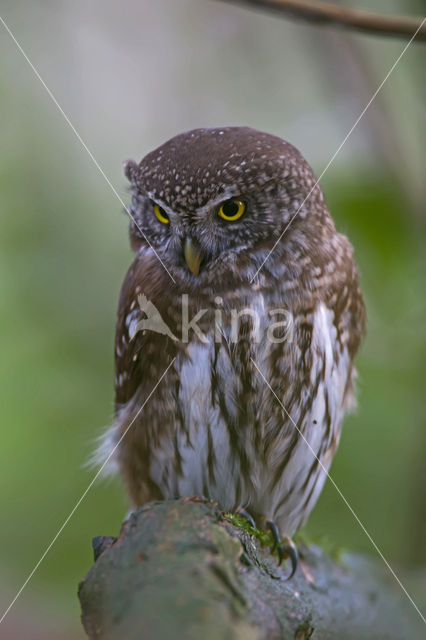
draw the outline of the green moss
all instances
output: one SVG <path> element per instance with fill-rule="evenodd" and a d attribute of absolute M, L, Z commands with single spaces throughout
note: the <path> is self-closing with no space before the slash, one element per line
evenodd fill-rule
<path fill-rule="evenodd" d="M 266 546 L 270 548 L 271 554 L 274 546 L 274 541 L 271 533 L 263 531 L 253 527 L 247 519 L 242 516 L 238 514 L 229 513 L 225 513 L 225 518 L 229 521 L 235 526 L 243 530 L 250 535 L 256 538 L 260 542 L 261 546 Z"/>
<path fill-rule="evenodd" d="M 313 545 L 321 548 L 326 556 L 343 566 L 343 557 L 347 549 L 334 543 L 328 536 L 322 535 L 315 536 L 303 530 L 295 534 L 293 541 L 300 550 L 307 549 Z M 278 556 L 277 551 L 273 551 L 274 541 L 271 532 L 267 531 L 263 531 L 253 527 L 247 519 L 239 514 L 229 513 L 224 513 L 225 518 L 234 525 L 259 541 L 262 547 L 269 547 L 271 553 Z"/>

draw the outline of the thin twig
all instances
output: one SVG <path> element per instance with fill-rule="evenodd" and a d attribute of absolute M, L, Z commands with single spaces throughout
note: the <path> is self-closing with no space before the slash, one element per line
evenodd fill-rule
<path fill-rule="evenodd" d="M 331 24 L 372 34 L 405 37 L 412 36 L 421 24 L 415 39 L 419 41 L 426 41 L 426 24 L 423 17 L 419 17 L 378 14 L 344 7 L 329 3 L 317 2 L 313 0 L 224 0 L 228 2 L 232 2 L 253 7 L 272 9 L 287 16 L 321 24 Z"/>

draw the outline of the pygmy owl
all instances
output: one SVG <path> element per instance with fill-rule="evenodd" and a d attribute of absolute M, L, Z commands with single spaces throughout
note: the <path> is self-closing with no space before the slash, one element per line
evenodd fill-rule
<path fill-rule="evenodd" d="M 132 192 L 130 239 L 136 256 L 124 280 L 119 303 L 116 337 L 116 423 L 105 436 L 103 451 L 116 447 L 114 458 L 129 492 L 133 507 L 152 500 L 202 495 L 215 500 L 226 511 L 244 510 L 258 527 L 269 526 L 278 543 L 279 535 L 291 536 L 306 521 L 319 496 L 339 441 L 344 412 L 353 404 L 354 358 L 364 333 L 365 311 L 352 248 L 346 237 L 337 232 L 311 168 L 294 146 L 275 136 L 245 127 L 197 129 L 177 136 L 150 153 L 139 163 L 127 161 L 125 170 Z M 293 552 L 287 537 L 281 553 Z"/>

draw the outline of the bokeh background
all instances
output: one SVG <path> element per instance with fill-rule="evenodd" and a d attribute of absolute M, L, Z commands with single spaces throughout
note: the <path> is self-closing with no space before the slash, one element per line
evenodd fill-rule
<path fill-rule="evenodd" d="M 127 235 L 127 220 L 121 205 L 5 29 L 0 24 L 0 398 L 1 414 L 0 479 L 0 610 L 8 606 L 93 477 L 94 471 L 84 466 L 102 427 L 111 421 L 113 406 L 113 334 L 119 287 L 131 258 Z M 246 124 L 280 135 L 299 148 L 319 175 L 404 47 L 402 40 L 367 36 L 293 22 L 213 0 L 100 0 L 82 1 L 2 0 L 0 13 L 121 196 L 129 201 L 121 162 L 128 157 L 137 159 L 179 131 L 199 126 Z M 422 603 L 421 585 L 413 573 L 426 559 L 424 362 L 425 358 L 424 234 L 425 168 L 425 117 L 423 85 L 424 44 L 411 46 L 320 182 L 337 225 L 354 243 L 368 310 L 368 336 L 359 359 L 359 409 L 346 420 L 340 448 L 332 468 L 333 478 L 395 570 L 407 575 L 409 590 Z M 92 564 L 91 537 L 117 534 L 127 506 L 119 481 L 101 481 L 92 488 L 49 551 L 3 623 L 1 637 L 41 639 L 82 638 L 76 585 Z M 329 482 L 308 525 L 307 533 L 336 545 L 376 554 L 369 540 Z M 357 6 L 378 10 L 421 14 L 421 2 L 356 0 Z"/>

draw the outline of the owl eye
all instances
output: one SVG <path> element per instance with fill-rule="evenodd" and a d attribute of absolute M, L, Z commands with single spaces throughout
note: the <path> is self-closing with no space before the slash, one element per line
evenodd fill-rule
<path fill-rule="evenodd" d="M 246 208 L 246 204 L 241 200 L 235 199 L 231 199 L 224 202 L 220 207 L 218 211 L 218 215 L 222 218 L 227 221 L 234 221 L 239 219 L 244 213 Z"/>
<path fill-rule="evenodd" d="M 153 204 L 154 212 L 156 217 L 161 223 L 165 224 L 169 224 L 170 221 L 168 216 L 164 209 L 157 204 L 155 203 Z"/>

